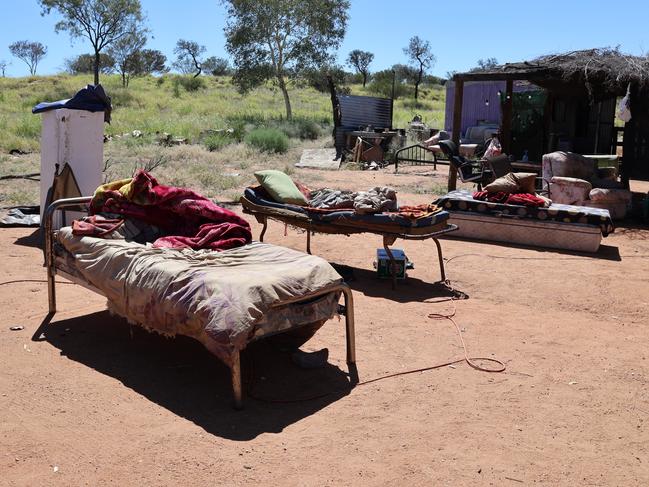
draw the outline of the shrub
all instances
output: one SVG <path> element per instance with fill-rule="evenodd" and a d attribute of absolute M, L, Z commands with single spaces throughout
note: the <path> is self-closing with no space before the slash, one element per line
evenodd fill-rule
<path fill-rule="evenodd" d="M 322 129 L 315 121 L 307 119 L 293 119 L 295 120 L 280 122 L 271 125 L 282 131 L 288 138 L 297 138 L 303 140 L 315 140 L 321 135 Z"/>
<path fill-rule="evenodd" d="M 219 150 L 233 142 L 233 138 L 226 135 L 217 133 L 218 134 L 211 134 L 206 137 L 203 142 L 204 146 L 211 152 Z"/>
<path fill-rule="evenodd" d="M 296 123 L 298 130 L 298 135 L 300 139 L 305 139 L 314 140 L 318 138 L 321 134 L 321 130 L 318 124 L 311 120 L 298 120 Z"/>
<path fill-rule="evenodd" d="M 188 92 L 194 92 L 199 90 L 205 88 L 205 83 L 203 79 L 198 77 L 194 78 L 195 77 L 180 77 L 179 80 L 180 85 Z"/>
<path fill-rule="evenodd" d="M 265 152 L 285 153 L 288 149 L 288 137 L 282 132 L 280 130 L 268 128 L 259 128 L 253 130 L 245 136 L 245 142 L 249 145 Z"/>

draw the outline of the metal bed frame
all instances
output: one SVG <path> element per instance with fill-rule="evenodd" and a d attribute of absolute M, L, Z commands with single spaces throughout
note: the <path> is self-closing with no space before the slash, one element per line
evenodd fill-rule
<path fill-rule="evenodd" d="M 407 146 L 396 151 L 394 156 L 395 174 L 398 172 L 399 163 L 409 163 L 412 165 L 433 165 L 434 170 L 437 170 L 437 164 L 449 165 L 448 160 L 440 160 L 435 152 L 429 147 L 419 144 Z"/>
<path fill-rule="evenodd" d="M 56 274 L 68 280 L 100 295 L 105 296 L 103 292 L 88 282 L 61 269 L 57 268 L 54 247 L 53 217 L 56 211 L 65 208 L 73 207 L 90 203 L 92 197 L 82 197 L 57 200 L 48 206 L 44 214 L 45 242 L 45 264 L 47 271 L 49 319 L 56 313 Z M 346 329 L 346 359 L 352 384 L 358 381 L 355 363 L 355 329 L 353 296 L 350 287 L 343 282 L 302 296 L 281 301 L 272 305 L 273 308 L 310 300 L 334 292 L 341 292 L 344 297 L 344 306 L 339 306 L 339 314 L 344 314 Z M 243 388 L 241 366 L 241 352 L 237 351 L 233 356 L 233 361 L 231 367 L 231 377 L 235 409 L 243 409 Z M 247 343 L 251 343 L 270 336 L 297 329 L 297 327 L 270 333 L 255 337 Z"/>
<path fill-rule="evenodd" d="M 307 217 L 302 218 L 286 214 L 280 210 L 276 212 L 269 211 L 249 201 L 246 197 L 241 197 L 243 212 L 253 216 L 263 225 L 259 238 L 262 243 L 267 230 L 269 218 L 286 224 L 306 230 L 306 251 L 311 255 L 311 236 L 312 232 L 349 235 L 359 233 L 372 233 L 383 236 L 383 246 L 388 256 L 390 263 L 390 271 L 392 278 L 392 289 L 396 288 L 397 279 L 396 274 L 397 265 L 390 247 L 397 239 L 410 240 L 423 240 L 432 239 L 436 246 L 439 262 L 441 282 L 446 282 L 446 276 L 441 245 L 438 239 L 443 236 L 459 229 L 456 224 L 449 224 L 441 230 L 420 234 L 401 232 L 390 232 L 382 230 L 374 230 L 363 227 L 356 226 L 336 225 L 335 223 L 317 222 Z"/>

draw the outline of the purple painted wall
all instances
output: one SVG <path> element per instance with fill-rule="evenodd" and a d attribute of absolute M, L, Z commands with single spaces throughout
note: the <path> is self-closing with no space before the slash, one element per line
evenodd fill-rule
<path fill-rule="evenodd" d="M 497 91 L 505 92 L 506 86 L 505 81 L 473 81 L 464 83 L 461 131 L 463 135 L 466 131 L 467 127 L 478 125 L 478 121 L 485 121 L 492 122 L 499 125 L 501 121 L 501 114 L 500 99 Z M 451 133 L 453 124 L 454 82 L 450 81 L 446 83 L 445 130 Z M 535 86 L 524 82 L 514 82 L 513 92 L 533 90 L 539 89 Z"/>

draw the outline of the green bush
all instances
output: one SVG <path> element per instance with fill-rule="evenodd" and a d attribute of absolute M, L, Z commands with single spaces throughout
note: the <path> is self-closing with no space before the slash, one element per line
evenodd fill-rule
<path fill-rule="evenodd" d="M 298 138 L 302 140 L 316 140 L 321 134 L 321 129 L 319 125 L 312 120 L 306 119 L 295 119 L 293 120 L 284 122 L 278 125 L 278 128 L 290 138 Z"/>
<path fill-rule="evenodd" d="M 208 135 L 203 141 L 204 146 L 211 152 L 220 150 L 233 142 L 233 138 L 226 135 L 217 133 Z"/>
<path fill-rule="evenodd" d="M 259 128 L 253 130 L 245 136 L 244 140 L 246 144 L 265 152 L 276 153 L 285 153 L 288 149 L 289 141 L 287 136 L 280 130 L 268 128 Z"/>
<path fill-rule="evenodd" d="M 199 77 L 193 78 L 195 77 L 180 77 L 179 80 L 180 85 L 188 92 L 195 92 L 201 89 L 205 88 L 205 83 L 203 79 Z"/>

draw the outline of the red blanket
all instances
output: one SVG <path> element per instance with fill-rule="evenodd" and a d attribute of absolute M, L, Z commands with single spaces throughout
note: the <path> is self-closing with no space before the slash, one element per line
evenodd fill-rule
<path fill-rule="evenodd" d="M 116 213 L 128 218 L 135 218 L 158 227 L 168 236 L 157 239 L 153 244 L 154 247 L 184 248 L 222 250 L 242 246 L 253 240 L 248 222 L 233 212 L 216 205 L 210 200 L 188 189 L 162 185 L 150 174 L 140 169 L 133 179 L 106 185 L 98 189 L 93 198 L 90 207 L 90 214 L 103 213 Z"/>
<path fill-rule="evenodd" d="M 546 201 L 533 194 L 527 193 L 512 193 L 500 192 L 490 193 L 486 191 L 473 192 L 473 197 L 475 200 L 479 200 L 497 203 L 516 205 L 539 207 L 543 207 L 545 205 Z"/>

